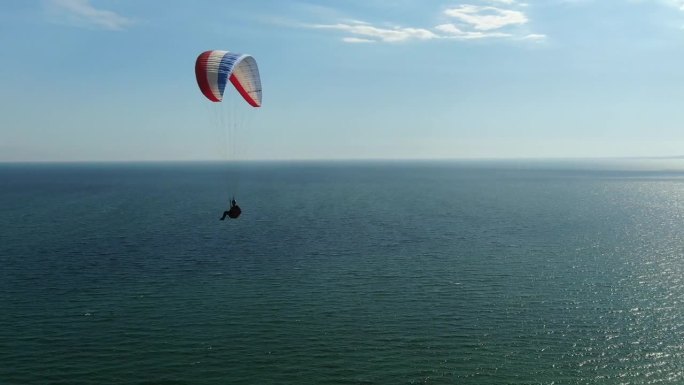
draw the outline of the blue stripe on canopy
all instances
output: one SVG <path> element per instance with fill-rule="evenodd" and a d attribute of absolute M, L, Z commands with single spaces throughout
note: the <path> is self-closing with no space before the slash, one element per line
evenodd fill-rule
<path fill-rule="evenodd" d="M 242 56 L 241 54 L 228 52 L 222 57 L 218 70 L 218 87 L 220 95 L 223 96 L 225 88 L 227 84 L 229 78 L 232 73 L 237 60 Z"/>

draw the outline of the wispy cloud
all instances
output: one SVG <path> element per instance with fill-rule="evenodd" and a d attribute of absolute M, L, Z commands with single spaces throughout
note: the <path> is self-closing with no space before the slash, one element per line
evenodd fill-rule
<path fill-rule="evenodd" d="M 485 31 L 499 29 L 511 25 L 521 25 L 527 23 L 528 19 L 524 13 L 520 11 L 489 6 L 466 5 L 463 5 L 445 10 L 444 14 L 461 22 L 471 26 L 476 30 Z"/>
<path fill-rule="evenodd" d="M 463 4 L 444 9 L 440 17 L 448 22 L 431 27 L 414 27 L 374 25 L 365 21 L 351 20 L 329 24 L 308 24 L 308 28 L 333 30 L 345 32 L 347 36 L 342 37 L 342 41 L 349 43 L 396 43 L 410 41 L 421 41 L 437 39 L 471 40 L 480 39 L 510 39 L 539 41 L 545 39 L 546 35 L 525 33 L 518 28 L 528 23 L 529 19 L 522 9 L 529 5 L 513 0 L 480 0 L 480 4 Z"/>
<path fill-rule="evenodd" d="M 359 22 L 352 22 L 350 23 L 340 23 L 327 25 L 323 24 L 313 25 L 310 27 L 321 29 L 330 29 L 344 31 L 356 36 L 358 38 L 344 38 L 348 42 L 359 42 L 359 37 L 367 42 L 373 41 L 390 42 L 399 42 L 409 40 L 427 40 L 439 37 L 430 30 L 419 28 L 407 28 L 401 27 L 385 28 L 373 26 L 367 23 Z"/>
<path fill-rule="evenodd" d="M 489 32 L 487 33 L 479 31 L 465 31 L 461 29 L 457 26 L 453 24 L 443 24 L 435 27 L 435 29 L 441 32 L 443 37 L 447 37 L 466 40 L 471 39 L 496 38 L 505 38 L 513 36 L 509 33 L 497 32 Z"/>
<path fill-rule="evenodd" d="M 48 8 L 59 21 L 82 26 L 88 25 L 110 30 L 122 30 L 134 22 L 130 19 L 120 15 L 115 12 L 96 8 L 91 4 L 89 0 L 47 0 Z"/>
<path fill-rule="evenodd" d="M 546 35 L 542 34 L 529 34 L 522 36 L 523 41 L 524 40 L 528 40 L 539 41 L 546 39 Z"/>
<path fill-rule="evenodd" d="M 376 41 L 369 39 L 358 38 L 352 37 L 346 37 L 342 39 L 344 42 L 351 43 L 373 43 Z"/>

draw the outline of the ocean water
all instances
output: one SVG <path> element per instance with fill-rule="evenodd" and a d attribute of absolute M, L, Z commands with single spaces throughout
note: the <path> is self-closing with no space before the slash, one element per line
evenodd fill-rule
<path fill-rule="evenodd" d="M 684 161 L 627 160 L 617 161 L 346 162 L 298 163 L 22 164 L 0 164 L 0 384 L 610 384 L 684 384 Z M 244 214 L 239 220 L 218 221 L 233 189 Z"/>

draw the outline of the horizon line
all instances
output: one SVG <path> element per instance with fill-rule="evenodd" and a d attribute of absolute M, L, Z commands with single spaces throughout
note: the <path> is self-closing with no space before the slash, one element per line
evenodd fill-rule
<path fill-rule="evenodd" d="M 580 156 L 544 157 L 479 157 L 419 158 L 302 158 L 252 159 L 227 160 L 219 159 L 161 159 L 153 160 L 147 159 L 113 160 L 90 160 L 86 159 L 76 160 L 0 160 L 0 164 L 113 164 L 168 163 L 285 163 L 289 162 L 310 163 L 341 162 L 423 162 L 476 161 L 560 161 L 565 160 L 569 161 L 584 160 L 684 160 L 684 155 L 675 155 L 671 156 Z"/>

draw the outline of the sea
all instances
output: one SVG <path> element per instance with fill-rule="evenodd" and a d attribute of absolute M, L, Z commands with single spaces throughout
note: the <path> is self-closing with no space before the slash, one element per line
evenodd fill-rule
<path fill-rule="evenodd" d="M 684 159 L 357 161 L 302 162 L 0 163 L 0 385 L 59 384 L 389 384 L 684 384 Z M 238 220 L 218 220 L 233 195 L 243 211 Z"/>

